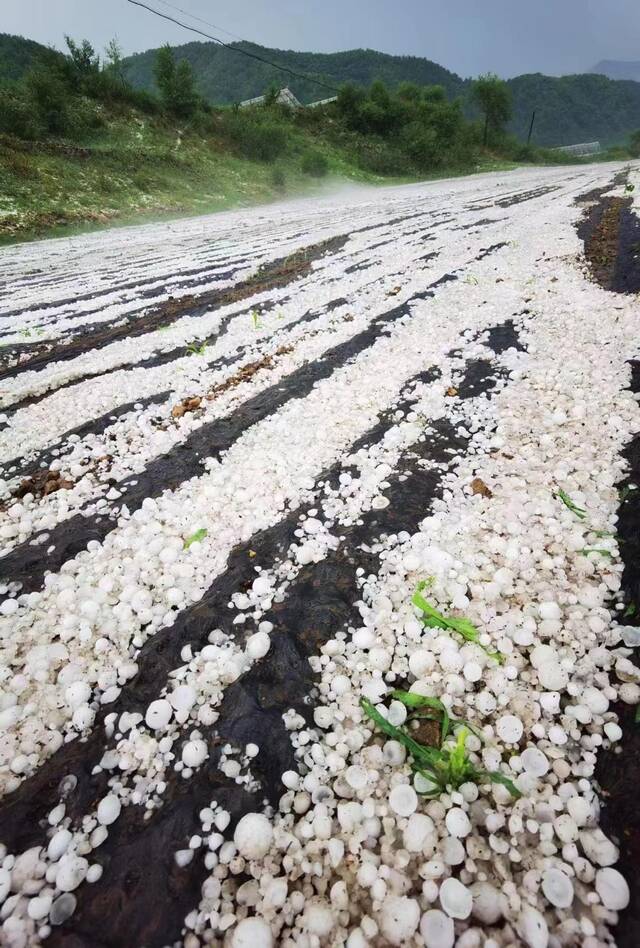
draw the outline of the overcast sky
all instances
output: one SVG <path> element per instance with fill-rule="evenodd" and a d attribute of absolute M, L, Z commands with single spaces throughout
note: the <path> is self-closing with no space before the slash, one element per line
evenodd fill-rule
<path fill-rule="evenodd" d="M 171 0 L 171 4 L 247 39 L 272 47 L 329 52 L 365 46 L 391 53 L 425 56 L 466 77 L 492 69 L 505 77 L 536 71 L 557 74 L 586 71 L 601 59 L 640 59 L 640 0 Z M 169 42 L 176 45 L 198 37 L 122 0 L 0 0 L 0 32 L 17 33 L 61 48 L 65 32 L 77 38 L 87 37 L 100 49 L 115 34 L 127 54 Z M 179 18 L 186 18 L 159 0 L 145 0 L 149 5 Z M 217 32 L 200 23 L 204 31 Z"/>

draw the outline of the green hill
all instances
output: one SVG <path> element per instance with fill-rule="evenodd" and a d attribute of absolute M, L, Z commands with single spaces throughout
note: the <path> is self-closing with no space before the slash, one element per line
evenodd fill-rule
<path fill-rule="evenodd" d="M 526 138 L 533 109 L 537 113 L 534 140 L 537 144 L 549 146 L 596 140 L 606 143 L 623 141 L 640 123 L 640 83 L 629 81 L 615 81 L 599 75 L 584 74 L 557 78 L 533 73 L 508 80 L 514 96 L 514 117 L 511 128 L 521 138 Z M 370 50 L 359 49 L 330 54 L 308 53 L 270 49 L 247 43 L 235 44 L 293 70 L 318 78 L 331 85 L 352 82 L 367 85 L 378 78 L 392 88 L 404 81 L 425 85 L 438 84 L 443 86 L 450 98 L 461 97 L 465 102 L 465 112 L 474 114 L 468 103 L 469 82 L 428 59 L 410 56 L 393 56 Z M 201 93 L 213 103 L 228 104 L 261 95 L 271 84 L 288 85 L 300 100 L 306 103 L 330 94 L 320 86 L 293 77 L 213 43 L 195 42 L 176 47 L 176 55 L 191 62 Z M 157 50 L 149 50 L 125 59 L 126 74 L 131 83 L 138 88 L 153 89 L 153 64 Z"/>
<path fill-rule="evenodd" d="M 19 36 L 4 33 L 0 33 L 0 80 L 19 80 L 38 59 L 52 55 L 52 51 L 47 47 L 35 41 Z"/>
<path fill-rule="evenodd" d="M 366 85 L 379 78 L 392 87 L 406 79 L 422 85 L 440 84 L 452 98 L 463 90 L 464 82 L 455 74 L 423 57 L 393 56 L 370 50 L 360 49 L 329 54 L 270 49 L 249 43 L 230 44 L 259 55 L 296 72 L 300 72 L 335 86 L 348 82 Z M 229 104 L 261 95 L 271 84 L 288 85 L 300 100 L 305 103 L 327 97 L 331 92 L 314 83 L 288 76 L 279 70 L 211 42 L 193 42 L 175 48 L 177 57 L 189 61 L 197 78 L 199 90 L 210 101 L 219 104 Z M 134 87 L 153 89 L 153 65 L 157 51 L 152 49 L 125 59 L 125 74 Z"/>

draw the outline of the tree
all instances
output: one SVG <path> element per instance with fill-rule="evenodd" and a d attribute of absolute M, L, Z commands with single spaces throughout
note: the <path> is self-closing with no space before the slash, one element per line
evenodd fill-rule
<path fill-rule="evenodd" d="M 495 134 L 502 133 L 512 114 L 512 96 L 508 85 L 495 74 L 487 73 L 473 82 L 471 93 L 472 99 L 480 109 L 484 116 L 484 127 L 483 144 L 487 145 L 490 132 Z"/>
<path fill-rule="evenodd" d="M 632 156 L 640 158 L 640 129 L 632 133 L 629 140 L 629 146 Z"/>
<path fill-rule="evenodd" d="M 105 68 L 113 77 L 117 81 L 123 84 L 126 82 L 123 65 L 122 49 L 116 37 L 109 41 L 105 49 Z"/>
<path fill-rule="evenodd" d="M 154 67 L 154 77 L 160 93 L 162 103 L 165 110 L 180 118 L 188 118 L 194 113 L 199 103 L 199 98 L 195 89 L 195 84 L 192 70 L 190 64 L 185 60 L 176 63 L 172 48 L 167 44 L 158 51 Z"/>
<path fill-rule="evenodd" d="M 66 43 L 69 51 L 68 59 L 70 68 L 70 78 L 78 91 L 86 91 L 87 87 L 91 85 L 92 81 L 99 72 L 100 64 L 99 58 L 90 42 L 86 39 L 78 44 L 70 36 L 65 36 Z"/>

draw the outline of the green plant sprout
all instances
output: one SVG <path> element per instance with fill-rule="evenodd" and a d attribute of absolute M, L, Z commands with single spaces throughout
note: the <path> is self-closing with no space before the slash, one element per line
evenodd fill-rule
<path fill-rule="evenodd" d="M 443 716 L 441 746 L 437 748 L 421 744 L 410 736 L 405 729 L 392 725 L 366 698 L 361 698 L 360 703 L 365 714 L 388 736 L 396 740 L 405 747 L 413 759 L 411 764 L 412 770 L 432 786 L 428 789 L 420 792 L 424 797 L 433 798 L 444 792 L 450 787 L 456 789 L 468 781 L 478 784 L 486 781 L 503 784 L 515 798 L 522 796 L 511 780 L 500 772 L 491 772 L 476 768 L 466 750 L 466 740 L 470 732 L 466 726 L 461 725 L 453 740 L 447 740 L 449 719 L 447 715 L 447 733 L 444 728 L 446 709 L 443 704 L 436 699 L 404 693 L 405 697 L 409 694 L 412 700 L 421 701 L 423 705 L 440 711 Z M 401 694 L 394 691 L 394 696 Z"/>
<path fill-rule="evenodd" d="M 636 604 L 633 602 L 631 602 L 624 611 L 623 616 L 625 618 L 631 618 L 635 615 L 636 611 Z"/>
<path fill-rule="evenodd" d="M 504 656 L 498 651 L 491 651 L 481 644 L 479 632 L 468 618 L 446 617 L 423 597 L 422 593 L 427 587 L 426 581 L 421 581 L 417 586 L 411 602 L 423 613 L 422 620 L 424 625 L 430 628 L 437 628 L 458 633 L 466 641 L 478 645 L 489 657 L 494 659 L 501 665 L 504 661 Z"/>
<path fill-rule="evenodd" d="M 165 332 L 172 328 L 170 324 L 163 324 L 158 327 L 158 331 L 163 332 Z"/>
<path fill-rule="evenodd" d="M 260 318 L 260 314 L 257 310 L 253 310 L 251 313 L 253 323 L 253 327 L 256 331 L 261 328 Z"/>
<path fill-rule="evenodd" d="M 632 183 L 627 183 L 625 187 L 625 192 L 631 193 L 635 191 L 635 187 Z"/>
<path fill-rule="evenodd" d="M 615 538 L 617 535 L 613 532 L 602 530 L 592 530 L 593 535 L 598 538 Z"/>
<path fill-rule="evenodd" d="M 200 528 L 194 533 L 185 540 L 183 545 L 183 549 L 188 550 L 193 543 L 200 542 L 207 536 L 208 532 L 207 528 Z"/>
<path fill-rule="evenodd" d="M 597 553 L 609 559 L 613 559 L 613 555 L 611 551 L 603 548 L 591 547 L 592 548 L 586 547 L 577 552 L 582 555 L 587 556 L 592 553 Z"/>
<path fill-rule="evenodd" d="M 469 274 L 464 280 L 465 283 L 471 285 L 478 285 L 479 281 L 477 277 L 471 274 Z"/>
<path fill-rule="evenodd" d="M 190 343 L 187 348 L 187 355 L 204 355 L 207 347 L 207 342 L 205 341 L 199 345 L 197 342 Z"/>
<path fill-rule="evenodd" d="M 577 506 L 568 494 L 563 489 L 558 489 L 556 496 L 565 506 L 581 520 L 586 519 L 586 509 Z"/>

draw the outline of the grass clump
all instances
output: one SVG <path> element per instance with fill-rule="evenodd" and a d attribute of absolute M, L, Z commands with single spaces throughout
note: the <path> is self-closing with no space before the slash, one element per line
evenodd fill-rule
<path fill-rule="evenodd" d="M 562 489 L 559 488 L 555 496 L 573 513 L 581 520 L 586 520 L 586 509 L 577 506 L 568 494 Z"/>
<path fill-rule="evenodd" d="M 196 531 L 184 541 L 183 548 L 185 550 L 189 549 L 191 545 L 197 542 L 201 542 L 208 534 L 208 530 L 205 528 L 201 528 Z"/>
<path fill-rule="evenodd" d="M 208 343 L 205 341 L 200 344 L 194 341 L 187 346 L 187 355 L 204 355 L 206 351 Z"/>
<path fill-rule="evenodd" d="M 517 798 L 521 795 L 511 780 L 499 771 L 492 772 L 476 767 L 466 749 L 466 740 L 470 732 L 470 726 L 451 717 L 445 705 L 437 698 L 401 691 L 393 691 L 392 698 L 405 704 L 411 711 L 407 719 L 408 724 L 417 718 L 426 717 L 440 723 L 441 737 L 439 747 L 425 745 L 415 740 L 406 729 L 393 725 L 364 697 L 360 702 L 363 712 L 388 736 L 402 744 L 410 754 L 412 770 L 431 785 L 429 789 L 421 791 L 421 795 L 431 798 L 438 796 L 449 788 L 458 789 L 463 783 L 472 782 L 477 784 L 489 782 L 498 783 L 506 787 L 513 797 Z M 457 726 L 457 733 L 453 734 L 450 729 Z"/>
<path fill-rule="evenodd" d="M 420 581 L 412 598 L 412 602 L 422 613 L 422 620 L 424 625 L 429 628 L 437 628 L 442 630 L 456 632 L 466 641 L 477 645 L 491 658 L 500 664 L 504 663 L 504 656 L 498 651 L 491 651 L 481 644 L 479 632 L 469 619 L 465 617 L 446 617 L 423 597 L 422 593 L 430 585 L 425 581 Z"/>

